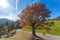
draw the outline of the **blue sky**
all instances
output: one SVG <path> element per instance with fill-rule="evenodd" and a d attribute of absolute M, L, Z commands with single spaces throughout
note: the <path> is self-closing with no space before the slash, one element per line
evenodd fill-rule
<path fill-rule="evenodd" d="M 20 9 L 17 9 L 21 11 L 24 7 L 26 7 L 27 4 L 31 5 L 32 3 L 37 2 L 41 2 L 45 4 L 47 8 L 51 10 L 52 11 L 51 14 L 51 18 L 56 18 L 54 17 L 60 16 L 60 0 L 29 0 L 31 1 L 27 0 L 23 1 L 25 0 L 19 0 L 19 1 L 18 5 L 19 4 L 18 8 Z"/>
<path fill-rule="evenodd" d="M 54 17 L 60 16 L 60 0 L 17 0 L 17 6 L 16 4 L 16 0 L 0 0 L 0 18 L 6 18 L 12 20 L 17 20 L 18 18 L 18 14 L 22 13 L 21 12 L 26 6 L 28 3 L 30 5 L 35 2 L 43 2 L 46 6 L 46 7 L 52 11 L 51 14 L 51 18 L 56 18 Z"/>

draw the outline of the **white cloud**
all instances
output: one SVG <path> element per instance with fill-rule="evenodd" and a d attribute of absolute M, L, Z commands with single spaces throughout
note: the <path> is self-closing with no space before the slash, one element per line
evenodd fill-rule
<path fill-rule="evenodd" d="M 14 12 L 17 12 L 15 10 L 17 9 L 15 8 L 10 4 L 8 0 L 0 0 L 0 10 L 1 10 L 3 14 L 1 14 L 0 12 L 1 15 L 0 14 L 0 18 L 4 18 L 12 20 L 17 20 L 18 18 L 18 14 Z M 4 14 L 6 14 L 8 14 L 3 16 L 2 16 Z M 4 12 L 5 13 L 3 13 L 3 12 Z"/>
<path fill-rule="evenodd" d="M 18 15 L 17 14 L 9 13 L 9 15 L 5 16 L 0 16 L 0 18 L 4 18 L 12 20 L 17 20 L 18 19 Z"/>
<path fill-rule="evenodd" d="M 16 10 L 17 12 L 18 1 L 20 0 L 16 0 Z"/>

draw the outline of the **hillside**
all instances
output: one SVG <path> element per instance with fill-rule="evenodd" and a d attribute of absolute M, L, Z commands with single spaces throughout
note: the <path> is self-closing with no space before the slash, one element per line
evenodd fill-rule
<path fill-rule="evenodd" d="M 47 33 L 50 34 L 56 35 L 60 36 L 60 20 L 58 21 L 53 21 L 54 23 L 53 27 L 52 25 L 51 28 L 51 33 Z M 22 30 L 30 32 L 29 31 L 31 32 L 32 31 L 31 28 L 27 27 L 22 28 L 24 29 Z M 45 32 L 46 34 L 46 30 L 44 30 L 36 29 L 36 32 L 41 33 Z"/>
<path fill-rule="evenodd" d="M 13 21 L 8 19 L 2 18 L 0 18 L 0 23 L 12 22 Z"/>

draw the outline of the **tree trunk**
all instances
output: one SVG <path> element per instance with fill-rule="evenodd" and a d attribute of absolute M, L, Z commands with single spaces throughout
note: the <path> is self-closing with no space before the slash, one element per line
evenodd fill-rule
<path fill-rule="evenodd" d="M 32 26 L 32 35 L 35 36 L 36 36 L 35 32 L 35 28 L 36 27 Z"/>

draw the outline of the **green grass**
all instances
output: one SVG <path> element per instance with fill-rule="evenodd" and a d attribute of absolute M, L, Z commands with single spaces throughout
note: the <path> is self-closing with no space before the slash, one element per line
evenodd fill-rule
<path fill-rule="evenodd" d="M 51 27 L 52 31 L 51 29 L 51 34 L 55 35 L 59 35 L 60 37 L 60 21 L 54 21 L 55 23 L 55 25 Z M 31 28 L 26 27 L 22 29 L 25 31 L 31 32 L 32 31 Z M 36 28 L 36 32 L 41 33 L 45 32 L 46 34 L 45 30 L 37 29 Z"/>
<path fill-rule="evenodd" d="M 57 35 L 59 35 L 60 37 L 60 21 L 55 21 L 55 25 L 51 27 L 52 31 L 51 30 L 52 34 Z"/>

